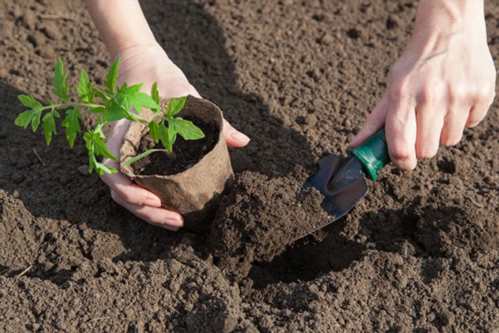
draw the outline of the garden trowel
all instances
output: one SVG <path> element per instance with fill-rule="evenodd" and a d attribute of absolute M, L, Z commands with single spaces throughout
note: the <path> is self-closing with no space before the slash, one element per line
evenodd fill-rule
<path fill-rule="evenodd" d="M 377 180 L 379 170 L 390 162 L 385 136 L 384 128 L 369 138 L 359 146 L 350 150 L 347 156 L 343 156 L 332 154 L 323 157 L 318 163 L 319 170 L 307 180 L 304 188 L 313 187 L 320 191 L 324 196 L 322 207 L 333 216 L 313 230 L 308 231 L 301 238 L 317 230 L 321 229 L 344 216 L 368 193 L 367 176 L 373 181 Z"/>

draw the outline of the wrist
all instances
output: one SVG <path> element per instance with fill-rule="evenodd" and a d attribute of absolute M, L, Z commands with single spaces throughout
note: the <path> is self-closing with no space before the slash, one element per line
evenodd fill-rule
<path fill-rule="evenodd" d="M 119 53 L 128 48 L 139 45 L 149 45 L 157 42 L 151 30 L 143 13 L 138 0 L 86 0 L 87 5 L 89 12 L 105 43 L 112 57 L 116 57 Z"/>
<path fill-rule="evenodd" d="M 483 0 L 421 0 L 418 8 L 414 32 L 408 44 L 405 54 L 415 58 L 420 58 L 437 54 L 446 51 L 454 41 L 461 40 L 465 40 L 471 45 L 487 45 Z"/>
<path fill-rule="evenodd" d="M 484 0 L 421 0 L 418 7 L 416 18 L 415 30 L 429 33 L 455 33 L 465 31 L 480 31 L 485 32 L 484 4 Z"/>

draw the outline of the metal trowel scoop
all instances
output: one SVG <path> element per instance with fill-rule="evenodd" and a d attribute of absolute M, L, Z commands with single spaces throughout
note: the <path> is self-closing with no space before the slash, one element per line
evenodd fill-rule
<path fill-rule="evenodd" d="M 317 228 L 309 231 L 301 238 L 315 231 L 324 227 L 346 215 L 368 192 L 367 177 L 374 181 L 378 179 L 378 171 L 390 162 L 386 143 L 384 130 L 382 129 L 369 138 L 359 146 L 351 150 L 347 156 L 341 156 L 333 154 L 327 156 L 321 159 L 318 164 L 319 168 L 317 172 L 306 180 L 305 187 L 313 187 L 320 191 L 325 197 L 323 201 L 322 206 L 332 217 L 326 221 Z"/>

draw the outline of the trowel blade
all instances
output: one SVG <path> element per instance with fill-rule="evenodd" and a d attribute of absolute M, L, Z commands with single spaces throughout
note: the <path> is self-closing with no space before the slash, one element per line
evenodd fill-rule
<path fill-rule="evenodd" d="M 331 223 L 339 219 L 348 213 L 367 193 L 368 189 L 361 162 L 355 157 L 351 155 L 345 157 L 332 154 L 322 158 L 319 162 L 319 170 L 306 181 L 305 187 L 313 187 L 320 191 L 325 197 L 321 206 L 332 216 L 317 228 L 308 232 L 303 237 L 325 227 Z"/>

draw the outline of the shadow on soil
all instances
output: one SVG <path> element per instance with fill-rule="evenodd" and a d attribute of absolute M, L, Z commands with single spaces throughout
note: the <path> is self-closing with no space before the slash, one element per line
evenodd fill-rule
<path fill-rule="evenodd" d="M 403 256 L 432 257 L 438 258 L 446 255 L 447 247 L 457 245 L 458 241 L 453 239 L 454 244 L 448 244 L 449 230 L 455 229 L 455 225 L 467 224 L 466 214 L 460 207 L 449 207 L 438 209 L 427 207 L 415 209 L 415 204 L 406 208 L 397 210 L 384 209 L 375 213 L 370 212 L 361 217 L 356 237 L 351 238 L 345 236 L 343 232 L 346 227 L 346 220 L 343 219 L 326 228 L 328 235 L 323 241 L 317 242 L 310 237 L 296 243 L 285 252 L 268 263 L 255 263 L 250 273 L 250 277 L 253 281 L 256 288 L 264 288 L 268 285 L 278 282 L 310 281 L 330 272 L 338 272 L 350 267 L 363 258 L 371 248 L 381 251 L 398 253 Z M 425 274 L 429 280 L 436 274 L 439 268 L 438 259 L 425 268 Z"/>

